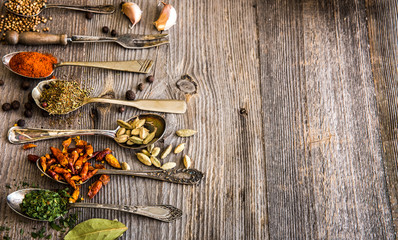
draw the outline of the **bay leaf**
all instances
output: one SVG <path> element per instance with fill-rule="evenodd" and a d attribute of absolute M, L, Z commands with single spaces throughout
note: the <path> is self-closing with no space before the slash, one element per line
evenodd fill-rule
<path fill-rule="evenodd" d="M 122 235 L 128 228 L 124 224 L 120 222 L 106 219 L 100 219 L 94 218 L 83 222 L 77 225 L 71 230 L 67 234 L 63 240 L 95 240 L 99 239 L 106 240 L 112 240 L 116 239 Z"/>

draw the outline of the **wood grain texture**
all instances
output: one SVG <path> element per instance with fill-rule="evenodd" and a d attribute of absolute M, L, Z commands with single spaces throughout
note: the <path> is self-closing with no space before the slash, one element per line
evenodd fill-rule
<path fill-rule="evenodd" d="M 397 111 L 396 109 L 397 103 L 396 99 L 398 87 L 397 82 L 398 72 L 396 66 L 396 61 L 398 52 L 397 25 L 397 1 L 366 1 L 368 24 L 369 40 L 373 78 L 376 91 L 376 96 L 378 107 L 381 137 L 382 141 L 384 162 L 387 175 L 387 182 L 394 223 L 396 230 L 398 226 L 398 193 L 397 184 L 398 180 L 397 163 Z"/>
<path fill-rule="evenodd" d="M 126 50 L 115 44 L 75 44 L 67 46 L 1 46 L 0 55 L 16 51 L 33 51 L 50 52 L 63 61 L 112 61 L 150 58 L 155 61 L 153 71 L 156 81 L 137 94 L 137 98 L 184 99 L 188 102 L 187 113 L 182 115 L 164 114 L 169 126 L 160 147 L 187 142 L 187 147 L 183 154 L 188 154 L 194 162 L 194 167 L 205 172 L 205 178 L 199 186 L 185 186 L 136 178 L 112 176 L 110 182 L 91 202 L 129 205 L 170 204 L 183 210 L 183 218 L 173 223 L 164 223 L 115 211 L 79 209 L 80 222 L 91 218 L 118 219 L 129 227 L 122 239 L 394 239 L 398 215 L 396 120 L 396 100 L 397 12 L 396 1 L 356 0 L 352 1 L 274 0 L 267 1 L 255 0 L 194 0 L 169 1 L 177 9 L 178 23 L 169 31 L 170 45 L 147 50 Z M 25 159 L 28 153 L 45 154 L 50 146 L 60 146 L 62 139 L 40 142 L 34 150 L 22 151 L 21 146 L 7 143 L 6 132 L 24 114 L 22 109 L 0 114 L 0 126 L 3 131 L 0 145 L 4 154 L 0 157 L 0 224 L 11 227 L 10 231 L 0 233 L 0 237 L 8 235 L 13 239 L 30 239 L 30 233 L 47 224 L 28 221 L 14 214 L 7 206 L 5 196 L 28 181 L 46 188 L 60 187 L 38 173 Z M 86 20 L 84 14 L 72 11 L 51 9 L 43 13 L 54 18 L 48 25 L 53 33 L 84 35 L 103 35 L 100 30 L 104 25 L 121 33 L 156 34 L 152 24 L 158 15 L 157 1 L 137 0 L 144 13 L 141 22 L 132 30 L 128 30 L 128 21 L 118 10 L 114 15 L 96 16 L 91 20 Z M 117 119 L 127 119 L 142 112 L 128 107 L 124 113 L 117 113 L 117 105 L 91 104 L 68 116 L 43 118 L 37 110 L 27 122 L 28 127 L 79 129 L 113 129 Z M 75 67 L 62 67 L 55 74 L 61 78 L 77 80 L 93 88 L 92 95 L 123 99 L 127 89 L 135 89 L 139 83 L 144 83 L 145 75 Z M 19 86 L 23 79 L 13 75 L 1 65 L 0 78 L 6 82 L 0 89 L 0 104 L 14 100 L 26 103 L 28 91 L 21 91 Z M 103 137 L 85 137 L 97 149 L 110 147 L 120 161 L 126 161 L 134 170 L 149 169 L 134 158 L 134 151 L 121 148 L 110 139 Z M 194 137 L 186 139 L 176 138 L 174 131 L 183 128 L 191 128 L 200 131 Z M 60 1 L 56 3 L 85 4 L 120 4 L 117 0 Z M 176 161 L 179 168 L 183 166 L 181 154 L 171 156 L 165 161 Z M 87 196 L 88 185 L 83 187 L 82 195 Z M 62 238 L 59 233 L 53 239 Z M 25 233 L 20 235 L 21 227 Z"/>
<path fill-rule="evenodd" d="M 141 217 L 111 211 L 82 209 L 79 214 L 81 221 L 91 218 L 117 219 L 127 225 L 129 229 L 121 239 L 264 239 L 268 238 L 266 210 L 266 186 L 264 148 L 262 140 L 260 84 L 258 76 L 259 71 L 256 12 L 251 1 L 239 1 L 237 7 L 228 1 L 170 1 L 179 13 L 177 25 L 169 31 L 171 44 L 156 49 L 131 51 L 114 44 L 90 44 L 67 46 L 47 46 L 41 47 L 7 46 L 0 49 L 2 55 L 15 50 L 48 51 L 66 61 L 94 61 L 140 59 L 148 58 L 156 61 L 154 71 L 156 82 L 137 94 L 137 98 L 160 98 L 187 99 L 188 109 L 185 115 L 164 114 L 170 126 L 160 147 L 187 141 L 187 147 L 184 153 L 189 155 L 194 162 L 194 167 L 205 172 L 205 180 L 198 186 L 184 186 L 128 177 L 111 177 L 111 182 L 90 202 L 123 204 L 127 205 L 170 204 L 182 209 L 184 214 L 181 220 L 168 224 Z M 130 32 L 144 34 L 157 33 L 152 24 L 160 10 L 156 9 L 157 1 L 135 1 L 144 11 L 143 20 L 132 30 L 128 30 L 128 20 L 118 12 L 111 16 L 96 16 L 88 22 L 83 14 L 67 11 L 51 10 L 54 20 L 49 27 L 56 33 L 87 35 L 103 35 L 100 31 L 103 25 L 122 33 Z M 124 99 L 126 89 L 135 89 L 138 83 L 144 82 L 144 75 L 85 68 L 67 67 L 57 70 L 57 75 L 75 79 L 94 87 L 93 94 Z M 4 138 L 0 141 L 8 155 L 1 157 L 2 165 L 0 179 L 5 183 L 19 182 L 26 178 L 47 188 L 56 187 L 49 179 L 42 178 L 25 159 L 27 152 L 21 152 L 20 147 L 6 142 L 5 131 L 22 115 L 20 111 L 0 115 Z M 72 116 L 81 118 L 72 120 L 71 124 L 60 124 L 65 128 L 92 128 L 109 129 L 116 128 L 116 119 L 126 119 L 141 112 L 130 108 L 121 114 L 116 112 L 117 106 L 101 105 L 87 105 Z M 2 197 L 0 201 L 0 216 L 7 216 L 6 220 L 0 220 L 0 225 L 12 226 L 9 236 L 20 240 L 19 229 L 24 228 L 27 234 L 31 232 L 31 227 L 44 225 L 26 221 L 12 213 Z M 97 150 L 110 146 L 119 160 L 128 162 L 133 169 L 148 169 L 133 158 L 133 151 L 119 148 L 112 140 L 101 137 L 88 137 Z M 6 94 L 1 97 L 2 102 L 11 100 L 20 94 L 16 77 L 2 68 L 0 77 L 6 80 L 6 85 L 0 90 Z M 195 95 L 186 94 L 177 88 L 176 84 L 184 75 L 189 75 L 198 87 Z M 188 139 L 176 138 L 174 131 L 181 128 L 192 128 L 200 131 L 196 136 Z M 28 127 L 51 127 L 48 120 L 37 115 L 28 121 Z M 38 148 L 29 152 L 45 153 L 50 145 L 60 145 L 61 140 L 39 142 Z M 56 1 L 66 3 L 119 4 L 119 1 Z M 166 161 L 176 161 L 179 167 L 183 167 L 181 154 L 172 156 Z M 12 189 L 1 188 L 1 197 L 16 189 L 13 184 Z M 246 108 L 246 114 L 240 114 L 240 108 Z M 87 194 L 88 186 L 84 186 L 83 195 Z M 27 97 L 25 92 L 20 100 Z M 14 174 L 18 168 L 19 174 Z"/>
<path fill-rule="evenodd" d="M 387 191 L 377 108 L 371 68 L 365 5 L 364 1 L 271 1 L 259 3 L 258 13 L 260 22 L 259 29 L 263 107 L 265 152 L 266 160 L 269 231 L 271 238 L 278 239 L 306 238 L 357 239 L 393 239 L 395 235 Z"/>

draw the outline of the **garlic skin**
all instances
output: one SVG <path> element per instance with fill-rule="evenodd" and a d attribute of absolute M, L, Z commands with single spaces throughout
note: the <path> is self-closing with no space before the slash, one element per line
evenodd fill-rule
<path fill-rule="evenodd" d="M 159 17 L 154 23 L 154 24 L 158 31 L 168 30 L 169 29 L 174 25 L 176 24 L 177 16 L 176 10 L 175 9 L 172 5 L 162 2 L 164 5 Z"/>
<path fill-rule="evenodd" d="M 140 8 L 137 4 L 129 2 L 125 2 L 127 3 L 123 3 L 122 8 L 122 13 L 127 16 L 132 24 L 132 26 L 128 27 L 131 29 L 141 20 L 142 12 Z"/>

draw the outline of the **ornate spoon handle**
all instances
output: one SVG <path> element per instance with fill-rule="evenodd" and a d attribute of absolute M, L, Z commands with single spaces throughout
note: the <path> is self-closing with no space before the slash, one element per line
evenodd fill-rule
<path fill-rule="evenodd" d="M 134 214 L 144 216 L 155 219 L 160 221 L 169 222 L 173 221 L 182 216 L 182 211 L 170 205 L 164 205 L 142 206 L 128 206 L 109 204 L 82 203 L 74 203 L 69 205 L 72 208 L 95 208 L 115 210 Z"/>
<path fill-rule="evenodd" d="M 47 4 L 46 3 L 45 8 L 54 8 L 67 9 L 80 11 L 96 13 L 97 14 L 111 14 L 115 12 L 115 8 L 113 5 L 109 5 L 89 6 L 75 6 L 71 5 L 53 4 Z"/>
<path fill-rule="evenodd" d="M 164 181 L 181 184 L 198 184 L 203 177 L 203 173 L 195 169 L 182 169 L 163 171 L 165 170 L 156 170 L 140 171 L 124 170 L 104 169 L 100 169 L 96 174 L 122 175 L 126 175 L 139 177 L 148 178 Z"/>
<path fill-rule="evenodd" d="M 115 137 L 115 131 L 107 130 L 100 130 L 96 129 L 86 130 L 65 130 L 45 129 L 41 129 L 27 128 L 27 129 L 16 127 L 11 127 L 8 132 L 8 139 L 11 143 L 18 144 L 26 143 L 31 142 L 42 140 L 57 138 L 72 136 L 83 135 L 104 135 L 113 138 Z"/>

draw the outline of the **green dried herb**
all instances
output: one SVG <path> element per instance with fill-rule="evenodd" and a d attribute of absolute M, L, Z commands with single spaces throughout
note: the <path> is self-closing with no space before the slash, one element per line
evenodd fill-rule
<path fill-rule="evenodd" d="M 38 191 L 33 191 L 25 195 L 23 201 L 20 205 L 22 212 L 31 217 L 36 219 L 52 221 L 61 216 L 65 215 L 68 211 L 67 207 L 69 195 L 66 190 L 61 190 L 59 193 L 48 190 L 36 190 Z"/>
<path fill-rule="evenodd" d="M 99 239 L 106 240 L 112 240 L 116 239 L 122 235 L 128 228 L 121 222 L 104 219 L 90 219 L 79 224 L 74 228 L 68 232 L 64 239 L 65 240 L 95 240 Z"/>
<path fill-rule="evenodd" d="M 57 80 L 49 83 L 47 88 L 45 86 L 41 94 L 40 101 L 43 107 L 51 114 L 64 114 L 68 112 L 72 111 L 82 106 L 85 98 L 88 97 L 89 93 L 88 91 L 81 88 L 79 83 L 75 81 L 69 81 Z"/>

